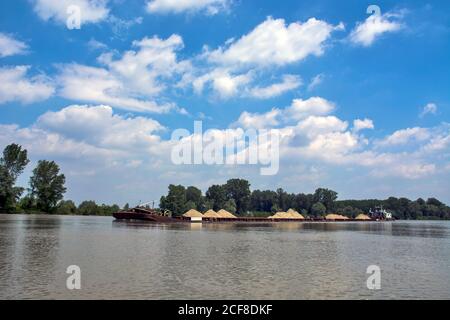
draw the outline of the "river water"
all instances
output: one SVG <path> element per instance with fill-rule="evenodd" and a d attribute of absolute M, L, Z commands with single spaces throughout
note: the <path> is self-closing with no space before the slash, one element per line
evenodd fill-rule
<path fill-rule="evenodd" d="M 0 215 L 0 299 L 395 299 L 450 299 L 450 222 L 335 223 L 225 224 L 186 224 L 158 225 L 147 223 L 118 222 L 109 217 L 76 217 L 21 215 Z M 80 266 L 81 273 L 81 290 L 68 290 L 66 284 L 67 268 L 72 265 Z M 367 286 L 367 268 L 373 264 L 381 269 L 381 290 L 369 290 Z"/>

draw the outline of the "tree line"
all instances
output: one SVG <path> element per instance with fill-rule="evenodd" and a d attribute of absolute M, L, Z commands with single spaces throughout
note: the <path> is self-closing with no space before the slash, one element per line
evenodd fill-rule
<path fill-rule="evenodd" d="M 242 179 L 232 179 L 221 185 L 211 185 L 204 195 L 201 190 L 193 186 L 170 185 L 168 194 L 160 198 L 160 209 L 169 210 L 175 216 L 179 216 L 191 209 L 195 209 L 204 212 L 210 209 L 217 211 L 223 209 L 241 216 L 269 216 L 276 212 L 294 209 L 306 217 L 320 217 L 332 212 L 353 218 L 362 213 L 368 213 L 370 209 L 380 206 L 393 213 L 394 217 L 398 219 L 450 219 L 450 207 L 435 198 L 411 200 L 404 198 L 391 197 L 385 200 L 344 200 L 338 201 L 338 193 L 330 189 L 320 188 L 311 194 L 298 193 L 300 194 L 289 193 L 280 188 L 275 191 L 267 190 L 251 190 L 249 181 Z M 16 186 L 17 178 L 22 174 L 29 162 L 27 151 L 17 144 L 11 144 L 6 147 L 0 160 L 0 212 L 7 213 L 42 213 L 66 215 L 92 215 L 109 216 L 121 209 L 118 205 L 99 205 L 94 201 L 84 201 L 77 206 L 72 200 L 64 200 L 66 178 L 54 161 L 40 160 L 32 172 L 29 183 L 28 193 L 22 197 L 26 189 Z M 123 209 L 129 209 L 128 203 Z"/>
<path fill-rule="evenodd" d="M 63 199 L 66 191 L 65 182 L 66 182 L 65 175 L 61 173 L 58 165 L 53 161 L 42 160 L 38 161 L 37 165 L 33 170 L 29 182 L 28 192 L 24 197 L 25 188 L 16 186 L 17 179 L 23 172 L 29 163 L 27 150 L 16 144 L 11 144 L 6 147 L 0 160 L 0 212 L 7 213 L 43 213 L 65 215 L 111 215 L 121 209 L 116 205 L 98 205 L 93 201 L 84 201 L 77 207 L 73 201 Z"/>
<path fill-rule="evenodd" d="M 321 187 L 311 194 L 298 193 L 300 194 L 289 193 L 280 188 L 275 191 L 269 190 L 250 190 L 250 184 L 247 180 L 239 179 L 232 179 L 221 185 L 212 185 L 203 196 L 201 190 L 193 186 L 186 187 L 179 185 L 170 185 L 167 195 L 160 198 L 160 209 L 171 211 L 174 216 L 180 216 L 192 208 L 202 212 L 212 209 L 216 211 L 222 209 L 241 216 L 268 216 L 280 211 L 286 211 L 292 208 L 306 217 L 320 217 L 330 213 L 335 213 L 354 218 L 360 214 L 368 214 L 370 210 L 380 206 L 393 213 L 395 219 L 450 219 L 450 207 L 434 198 L 430 198 L 426 200 L 420 198 L 414 201 L 404 198 L 391 197 L 385 200 L 350 200 L 338 201 L 338 192 Z"/>

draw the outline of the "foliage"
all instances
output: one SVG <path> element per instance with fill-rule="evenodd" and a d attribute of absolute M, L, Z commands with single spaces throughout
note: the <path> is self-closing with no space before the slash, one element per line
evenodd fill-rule
<path fill-rule="evenodd" d="M 320 202 L 318 202 L 314 204 L 311 209 L 311 214 L 316 217 L 320 217 L 325 215 L 327 211 L 327 210 L 326 206 L 322 203 Z"/>
<path fill-rule="evenodd" d="M 66 191 L 65 185 L 65 176 L 59 173 L 60 170 L 58 165 L 53 161 L 39 160 L 37 167 L 33 170 L 33 174 L 30 179 L 31 196 L 36 199 L 36 208 L 47 213 L 52 213 L 54 212 L 59 201 L 63 199 L 63 196 Z"/>
<path fill-rule="evenodd" d="M 16 144 L 11 144 L 6 147 L 3 152 L 3 156 L 0 160 L 0 209 L 8 212 L 14 210 L 17 202 L 24 190 L 23 188 L 15 186 L 17 178 L 23 171 L 29 162 L 27 155 L 27 150 L 22 149 L 22 147 Z"/>

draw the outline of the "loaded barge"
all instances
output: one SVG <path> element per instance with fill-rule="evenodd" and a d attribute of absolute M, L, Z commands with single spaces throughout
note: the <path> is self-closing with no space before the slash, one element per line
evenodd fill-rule
<path fill-rule="evenodd" d="M 276 215 L 268 218 L 264 217 L 204 217 L 187 217 L 183 216 L 179 217 L 172 217 L 167 212 L 163 213 L 157 210 L 141 207 L 137 207 L 135 208 L 118 212 L 113 214 L 113 217 L 118 220 L 131 220 L 144 221 L 156 223 L 207 223 L 230 222 L 257 223 L 262 223 L 303 222 L 365 222 L 388 221 L 393 221 L 391 215 L 389 218 L 378 215 L 375 217 L 373 216 L 368 219 L 350 219 L 345 217 L 332 219 L 328 218 L 305 218 L 301 219 L 295 218 L 277 218 Z"/>

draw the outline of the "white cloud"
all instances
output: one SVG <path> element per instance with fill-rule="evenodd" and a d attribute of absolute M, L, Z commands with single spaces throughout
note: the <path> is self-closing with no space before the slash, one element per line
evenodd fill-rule
<path fill-rule="evenodd" d="M 171 104 L 164 104 L 160 105 L 151 100 L 137 99 L 127 94 L 124 84 L 105 69 L 73 64 L 69 65 L 64 65 L 60 66 L 61 71 L 56 80 L 59 86 L 58 94 L 65 98 L 77 101 L 81 101 L 91 103 L 97 103 L 108 104 L 122 109 L 140 112 L 146 112 L 165 113 L 176 107 Z"/>
<path fill-rule="evenodd" d="M 319 74 L 312 78 L 312 79 L 309 85 L 308 86 L 308 91 L 312 91 L 313 90 L 322 83 L 325 77 L 325 75 L 323 74 Z"/>
<path fill-rule="evenodd" d="M 105 50 L 109 47 L 104 43 L 99 41 L 93 38 L 91 38 L 87 44 L 88 48 L 92 50 Z"/>
<path fill-rule="evenodd" d="M 2 58 L 10 56 L 22 54 L 26 53 L 28 46 L 23 42 L 15 39 L 11 36 L 7 34 L 3 33 L 0 32 L 0 58 Z"/>
<path fill-rule="evenodd" d="M 192 60 L 197 67 L 185 74 L 179 84 L 180 87 L 186 87 L 192 84 L 194 91 L 198 94 L 202 93 L 205 88 L 210 89 L 223 98 L 230 98 L 235 96 L 265 99 L 281 95 L 302 85 L 302 81 L 299 76 L 286 74 L 282 76 L 282 81 L 269 85 L 256 83 L 271 71 L 273 79 L 275 74 L 272 70 L 291 64 L 299 62 L 312 55 L 319 56 L 323 54 L 325 49 L 327 40 L 331 37 L 332 31 L 344 29 L 342 24 L 334 26 L 324 21 L 312 18 L 303 23 L 295 22 L 287 25 L 283 19 L 274 19 L 269 17 L 247 34 L 236 40 L 233 38 L 226 41 L 224 45 L 214 50 L 205 45 L 202 54 Z M 320 81 L 320 77 L 315 80 Z"/>
<path fill-rule="evenodd" d="M 128 118 L 114 114 L 112 108 L 108 106 L 97 106 L 73 105 L 56 112 L 48 112 L 37 119 L 36 126 L 44 130 L 61 135 L 69 139 L 75 139 L 96 147 L 119 149 L 128 149 L 147 148 L 155 144 L 159 143 L 160 139 L 155 133 L 164 129 L 164 127 L 156 121 L 152 119 L 141 117 Z"/>
<path fill-rule="evenodd" d="M 436 104 L 434 103 L 428 103 L 423 109 L 420 115 L 421 118 L 425 117 L 426 115 L 431 114 L 435 115 L 437 112 L 438 108 Z"/>
<path fill-rule="evenodd" d="M 374 124 L 372 120 L 368 119 L 360 120 L 362 119 L 355 119 L 353 123 L 353 131 L 358 132 L 362 130 L 369 129 L 374 129 Z"/>
<path fill-rule="evenodd" d="M 108 0 L 60 0 L 56 1 L 52 0 L 32 0 L 34 6 L 34 10 L 40 18 L 46 21 L 51 20 L 65 24 L 69 16 L 67 11 L 70 6 L 78 6 L 80 9 L 81 17 L 81 23 L 96 23 L 104 20 L 108 17 L 109 11 L 107 7 Z"/>
<path fill-rule="evenodd" d="M 211 84 L 211 88 L 222 98 L 229 98 L 238 95 L 239 91 L 243 91 L 243 87 L 248 84 L 253 80 L 251 72 L 240 74 L 235 75 L 229 72 L 229 70 L 221 68 L 217 68 L 212 71 L 194 79 L 192 82 L 194 90 L 197 94 L 201 94 L 204 90 L 205 86 Z"/>
<path fill-rule="evenodd" d="M 326 115 L 332 112 L 335 108 L 335 104 L 323 98 L 319 97 L 313 97 L 306 100 L 298 99 L 294 99 L 291 106 L 285 110 L 284 115 L 288 118 L 292 120 L 300 120 L 312 115 Z"/>
<path fill-rule="evenodd" d="M 282 111 L 278 109 L 272 109 L 271 111 L 261 114 L 255 113 L 243 112 L 240 116 L 238 120 L 233 126 L 236 127 L 240 126 L 244 128 L 253 128 L 258 129 L 274 127 L 279 125 L 280 123 L 279 117 Z"/>
<path fill-rule="evenodd" d="M 108 67 L 111 72 L 116 75 L 124 81 L 131 92 L 139 94 L 154 95 L 164 90 L 164 85 L 158 81 L 162 78 L 166 79 L 178 74 L 185 72 L 191 68 L 189 61 L 178 62 L 176 52 L 183 48 L 183 39 L 178 35 L 173 35 L 166 39 L 161 39 L 157 37 L 147 38 L 133 42 L 133 47 L 137 48 L 137 51 L 131 50 L 126 52 L 117 60 L 113 60 L 113 53 L 106 53 L 99 57 L 99 61 Z"/>
<path fill-rule="evenodd" d="M 0 104 L 4 103 L 17 101 L 26 104 L 45 100 L 52 96 L 55 90 L 50 81 L 44 76 L 40 75 L 32 77 L 27 77 L 27 73 L 30 67 L 28 66 L 13 66 L 11 67 L 7 66 L 5 67 L 0 67 Z"/>
<path fill-rule="evenodd" d="M 410 128 L 399 130 L 382 140 L 377 142 L 377 146 L 396 146 L 405 145 L 412 142 L 422 142 L 430 139 L 431 135 L 429 130 L 425 128 L 416 127 L 414 128 Z"/>
<path fill-rule="evenodd" d="M 192 12 L 203 11 L 210 15 L 216 15 L 219 11 L 227 9 L 229 4 L 229 0 L 152 0 L 147 3 L 146 8 L 148 12 L 153 13 L 171 13 Z"/>
<path fill-rule="evenodd" d="M 300 77 L 295 75 L 284 75 L 282 81 L 283 82 L 275 83 L 266 87 L 254 87 L 249 90 L 249 96 L 260 99 L 265 99 L 274 97 L 279 96 L 289 91 L 296 89 L 302 85 L 302 81 Z"/>
<path fill-rule="evenodd" d="M 403 15 L 389 12 L 382 15 L 374 14 L 370 16 L 362 23 L 358 23 L 354 30 L 350 33 L 350 39 L 353 43 L 367 47 L 373 44 L 375 40 L 385 33 L 394 32 L 401 30 L 402 24 L 399 20 Z"/>
<path fill-rule="evenodd" d="M 157 37 L 147 38 L 132 43 L 136 50 L 127 51 L 115 59 L 115 52 L 103 53 L 98 59 L 99 63 L 103 64 L 104 68 L 93 67 L 75 64 L 59 65 L 60 73 L 57 78 L 60 87 L 59 94 L 63 97 L 77 101 L 105 104 L 132 111 L 145 112 L 166 113 L 173 109 L 181 113 L 186 113 L 186 111 L 172 103 L 159 103 L 162 94 L 168 85 L 190 69 L 192 65 L 187 61 L 177 61 L 176 51 L 183 48 L 183 39 L 177 35 L 173 35 L 167 39 L 161 39 Z"/>
<path fill-rule="evenodd" d="M 342 29 L 342 25 L 336 26 L 331 25 L 323 21 L 312 18 L 304 23 L 296 22 L 286 25 L 284 19 L 274 19 L 270 17 L 245 36 L 243 36 L 236 41 L 228 41 L 226 46 L 205 54 L 211 62 L 234 67 L 249 65 L 264 67 L 272 65 L 282 66 L 288 64 L 300 61 L 311 55 L 319 56 L 323 54 L 324 50 L 325 41 L 329 39 L 333 30 Z"/>
<path fill-rule="evenodd" d="M 239 119 L 233 126 L 242 126 L 245 128 L 267 128 L 274 127 L 280 124 L 291 123 L 308 118 L 312 116 L 322 116 L 330 114 L 335 108 L 334 103 L 320 97 L 313 97 L 306 100 L 298 99 L 294 99 L 291 105 L 283 109 L 279 109 L 275 108 L 268 112 L 264 113 L 252 113 L 246 112 L 242 113 Z M 315 121 L 312 117 L 309 121 Z"/>
<path fill-rule="evenodd" d="M 405 178 L 413 180 L 428 177 L 436 172 L 436 165 L 432 164 L 422 163 L 409 163 L 408 164 L 406 160 L 405 163 L 392 164 L 388 166 L 381 170 L 372 171 L 372 175 L 379 177 L 389 177 L 387 176 Z"/>

